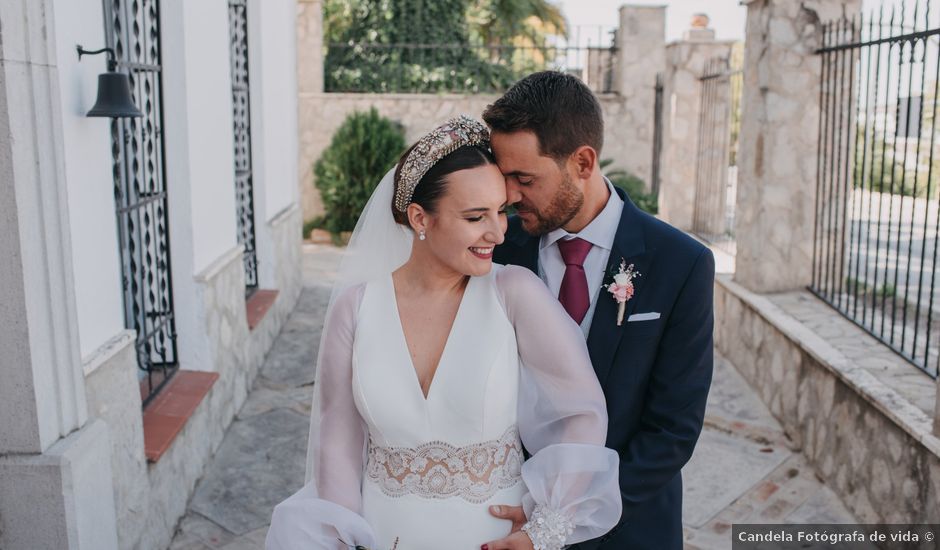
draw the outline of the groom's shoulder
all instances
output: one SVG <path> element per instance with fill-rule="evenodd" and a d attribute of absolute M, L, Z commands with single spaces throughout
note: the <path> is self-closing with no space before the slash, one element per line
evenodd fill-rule
<path fill-rule="evenodd" d="M 636 220 L 642 227 L 647 247 L 655 253 L 664 254 L 674 257 L 681 257 L 693 260 L 710 251 L 705 245 L 685 232 L 666 222 L 648 213 L 638 209 L 634 206 L 636 210 Z"/>

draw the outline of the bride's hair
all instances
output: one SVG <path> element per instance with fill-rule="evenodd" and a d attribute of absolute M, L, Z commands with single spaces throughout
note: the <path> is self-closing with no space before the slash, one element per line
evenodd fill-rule
<path fill-rule="evenodd" d="M 461 147 L 444 157 L 432 166 L 417 183 L 410 201 L 419 205 L 427 212 L 434 214 L 439 201 L 446 191 L 447 179 L 448 175 L 458 171 L 496 163 L 495 159 L 490 151 L 483 146 L 467 145 Z M 394 175 L 395 189 L 391 206 L 395 222 L 410 227 L 407 212 L 400 211 L 395 207 L 394 199 L 401 184 L 401 168 L 405 160 L 417 144 L 416 142 L 400 158 Z"/>

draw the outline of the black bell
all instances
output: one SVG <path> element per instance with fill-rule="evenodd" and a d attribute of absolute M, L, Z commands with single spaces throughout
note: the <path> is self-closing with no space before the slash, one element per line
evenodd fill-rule
<path fill-rule="evenodd" d="M 135 105 L 131 97 L 129 77 L 125 74 L 117 72 L 107 72 L 99 75 L 97 98 L 95 105 L 89 110 L 86 116 L 91 117 L 108 117 L 112 118 L 125 117 L 139 117 L 143 115 Z"/>

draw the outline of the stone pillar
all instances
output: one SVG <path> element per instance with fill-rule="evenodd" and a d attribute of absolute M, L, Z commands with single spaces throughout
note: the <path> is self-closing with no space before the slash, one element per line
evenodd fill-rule
<path fill-rule="evenodd" d="M 802 288 L 811 283 L 817 156 L 821 60 L 814 52 L 821 44 L 823 23 L 859 11 L 861 0 L 748 0 L 742 115 L 739 151 L 736 221 L 737 250 L 735 280 L 755 292 L 776 292 Z"/>
<path fill-rule="evenodd" d="M 309 118 L 314 110 L 312 106 L 320 102 L 324 91 L 324 43 L 322 5 L 322 0 L 297 0 L 297 17 L 296 22 L 297 46 L 298 126 L 298 165 L 297 174 L 300 200 L 304 219 L 307 220 L 322 214 L 324 210 L 322 200 L 313 183 L 313 161 L 308 151 L 309 144 L 316 141 L 315 133 L 323 131 L 317 121 Z"/>
<path fill-rule="evenodd" d="M 0 5 L 0 198 L 0 362 L 0 548 L 56 548 L 105 549 L 117 547 L 108 433 L 102 422 L 88 422 L 83 371 L 79 351 L 66 188 L 58 71 L 56 59 L 52 0 L 3 0 Z"/>
<path fill-rule="evenodd" d="M 613 90 L 623 98 L 624 116 L 618 120 L 606 120 L 606 124 L 622 124 L 631 129 L 628 143 L 617 145 L 622 150 L 632 152 L 624 158 L 613 158 L 615 166 L 626 169 L 643 180 L 649 189 L 651 183 L 656 75 L 664 70 L 665 64 L 665 7 L 624 5 L 620 9 L 616 44 L 618 49 L 614 77 Z"/>
<path fill-rule="evenodd" d="M 702 101 L 702 85 L 700 78 L 704 73 L 708 63 L 717 58 L 728 58 L 734 41 L 716 41 L 714 31 L 707 27 L 707 17 L 700 14 L 694 18 L 692 27 L 684 33 L 683 39 L 669 44 L 666 49 L 666 67 L 663 80 L 663 147 L 660 165 L 661 180 L 659 198 L 660 217 L 672 225 L 687 231 L 692 229 L 695 199 L 696 171 Z"/>
<path fill-rule="evenodd" d="M 297 42 L 297 71 L 298 91 L 302 93 L 320 93 L 324 92 L 323 63 L 323 31 L 322 0 L 297 0 L 297 18 L 296 22 Z"/>

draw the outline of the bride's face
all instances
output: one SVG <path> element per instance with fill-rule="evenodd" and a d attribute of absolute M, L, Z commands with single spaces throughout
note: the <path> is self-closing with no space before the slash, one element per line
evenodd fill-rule
<path fill-rule="evenodd" d="M 494 246 L 503 242 L 507 225 L 506 210 L 506 190 L 503 178 L 497 166 L 491 164 L 454 172 L 447 176 L 446 191 L 439 201 L 435 213 L 428 216 L 425 245 L 444 265 L 460 273 L 473 276 L 486 275 L 491 269 Z"/>

